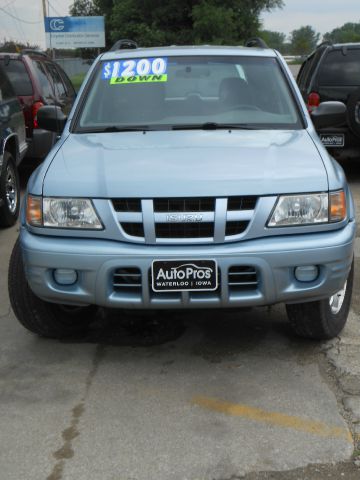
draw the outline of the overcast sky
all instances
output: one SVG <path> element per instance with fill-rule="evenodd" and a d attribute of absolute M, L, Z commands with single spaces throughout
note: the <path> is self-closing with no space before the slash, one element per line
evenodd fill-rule
<path fill-rule="evenodd" d="M 288 34 L 293 30 L 301 26 L 311 24 L 319 33 L 324 33 L 342 25 L 347 22 L 360 22 L 360 0 L 285 0 L 285 7 L 262 15 L 264 28 L 283 32 Z M 26 41 L 37 44 L 44 48 L 45 38 L 42 17 L 42 0 L 0 0 L 0 15 L 0 34 L 2 38 Z M 72 0 L 49 0 L 50 16 L 67 15 Z M 19 19 L 14 19 L 10 15 Z"/>

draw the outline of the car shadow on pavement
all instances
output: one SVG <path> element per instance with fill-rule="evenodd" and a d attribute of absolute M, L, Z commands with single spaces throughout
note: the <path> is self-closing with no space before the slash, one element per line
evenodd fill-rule
<path fill-rule="evenodd" d="M 179 311 L 128 311 L 106 310 L 100 309 L 95 320 L 85 334 L 63 340 L 66 343 L 86 343 L 122 347 L 153 347 L 175 341 L 175 346 L 183 346 L 193 355 L 202 357 L 210 363 L 219 363 L 226 359 L 265 347 L 268 351 L 269 356 L 278 357 L 287 354 L 289 348 L 296 353 L 306 352 L 310 356 L 318 350 L 318 343 L 297 337 L 292 330 L 290 325 L 281 312 L 274 313 L 268 308 L 260 309 L 213 310 Z M 279 348 L 280 343 L 283 347 Z"/>
<path fill-rule="evenodd" d="M 105 345 L 120 346 L 143 347 L 158 345 L 175 340 L 180 337 L 184 333 L 185 329 L 184 323 L 181 319 L 175 318 L 165 312 L 138 312 L 110 310 L 99 309 L 97 316 L 85 334 L 70 337 L 63 341 L 67 343 L 91 343 Z"/>

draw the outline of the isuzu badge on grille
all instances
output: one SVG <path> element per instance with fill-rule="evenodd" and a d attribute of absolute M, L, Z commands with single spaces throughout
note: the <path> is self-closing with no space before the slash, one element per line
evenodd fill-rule
<path fill-rule="evenodd" d="M 174 223 L 189 223 L 193 222 L 194 223 L 198 223 L 203 221 L 203 215 L 201 214 L 168 214 L 166 218 L 167 222 Z"/>

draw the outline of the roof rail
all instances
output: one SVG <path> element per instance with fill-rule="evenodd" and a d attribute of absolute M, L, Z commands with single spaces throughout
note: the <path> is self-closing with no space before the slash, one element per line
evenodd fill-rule
<path fill-rule="evenodd" d="M 40 50 L 32 49 L 22 49 L 20 53 L 23 54 L 32 54 L 47 57 L 48 59 L 48 57 L 47 53 Z"/>
<path fill-rule="evenodd" d="M 325 41 L 316 46 L 314 50 L 313 50 L 308 54 L 307 54 L 304 56 L 305 58 L 306 59 L 313 55 L 319 48 L 328 46 L 332 46 L 333 44 L 333 42 L 329 41 Z"/>
<path fill-rule="evenodd" d="M 129 39 L 121 39 L 117 41 L 116 41 L 109 51 L 113 51 L 123 49 L 136 49 L 138 48 L 138 44 L 134 41 Z"/>
<path fill-rule="evenodd" d="M 331 41 L 323 41 L 323 42 L 316 46 L 316 50 L 317 49 L 324 46 L 332 46 L 333 44 L 333 42 Z"/>
<path fill-rule="evenodd" d="M 249 39 L 248 39 L 245 44 L 246 47 L 269 48 L 265 41 L 262 38 L 258 37 L 253 37 Z"/>

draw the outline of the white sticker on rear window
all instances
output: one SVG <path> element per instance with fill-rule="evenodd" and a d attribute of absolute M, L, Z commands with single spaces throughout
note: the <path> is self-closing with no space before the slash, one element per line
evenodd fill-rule
<path fill-rule="evenodd" d="M 156 58 L 128 59 L 126 60 L 105 62 L 103 65 L 101 78 L 104 80 L 108 80 L 111 85 L 127 84 L 132 83 L 165 82 L 167 81 L 167 58 L 160 57 Z"/>

